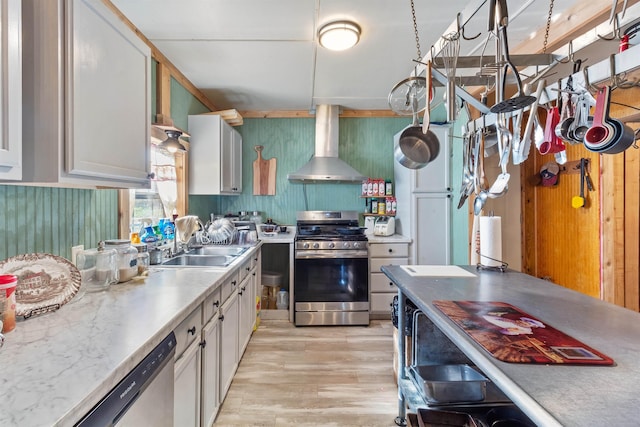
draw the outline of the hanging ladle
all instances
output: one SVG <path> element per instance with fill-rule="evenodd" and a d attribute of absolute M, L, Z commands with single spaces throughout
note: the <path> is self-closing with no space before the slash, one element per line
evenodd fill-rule
<path fill-rule="evenodd" d="M 499 37 L 502 47 L 505 64 L 503 69 L 502 86 L 502 92 L 504 95 L 504 90 L 507 72 L 510 68 L 514 76 L 517 84 L 518 92 L 516 96 L 509 99 L 499 101 L 499 102 L 490 108 L 491 113 L 506 113 L 516 111 L 524 108 L 532 104 L 537 99 L 533 96 L 524 94 L 520 76 L 515 66 L 511 60 L 509 51 L 507 35 L 507 26 L 508 18 L 506 0 L 496 0 L 492 0 L 490 4 L 492 8 L 492 17 L 495 12 L 495 6 L 497 1 L 501 14 L 498 18 L 499 30 Z M 492 24 L 490 21 L 490 29 L 493 29 Z"/>

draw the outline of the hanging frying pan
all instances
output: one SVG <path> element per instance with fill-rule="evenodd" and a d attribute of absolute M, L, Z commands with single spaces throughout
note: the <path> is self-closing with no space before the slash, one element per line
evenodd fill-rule
<path fill-rule="evenodd" d="M 394 155 L 397 162 L 410 169 L 418 169 L 422 168 L 435 159 L 439 152 L 439 141 L 436 135 L 427 128 L 425 133 L 423 127 L 419 122 L 417 111 L 417 100 L 414 96 L 412 101 L 413 121 L 412 125 L 404 130 L 400 137 L 398 145 L 395 150 Z M 425 109 L 429 109 L 428 101 Z M 429 117 L 427 112 L 424 117 Z"/>

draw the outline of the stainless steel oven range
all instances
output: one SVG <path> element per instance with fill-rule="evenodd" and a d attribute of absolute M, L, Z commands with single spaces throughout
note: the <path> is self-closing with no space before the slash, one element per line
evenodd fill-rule
<path fill-rule="evenodd" d="M 294 292 L 295 325 L 299 326 L 308 325 L 369 325 L 369 267 L 367 237 L 358 225 L 358 211 L 302 211 L 297 213 L 297 233 L 295 241 Z"/>

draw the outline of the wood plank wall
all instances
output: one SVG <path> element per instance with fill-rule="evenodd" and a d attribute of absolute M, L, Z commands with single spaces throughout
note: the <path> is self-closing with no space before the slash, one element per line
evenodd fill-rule
<path fill-rule="evenodd" d="M 582 145 L 567 146 L 569 161 L 585 157 L 591 160 L 591 174 L 596 190 L 589 193 L 585 207 L 577 209 L 571 207 L 571 197 L 579 193 L 579 175 L 560 174 L 558 186 L 552 188 L 535 185 L 542 164 L 554 158 L 535 153 L 533 161 L 525 162 L 522 169 L 523 255 L 523 271 L 534 276 L 545 278 L 564 286 L 636 311 L 640 311 L 640 274 L 638 270 L 640 259 L 640 151 L 631 147 L 622 153 L 614 155 L 600 155 L 589 151 Z M 640 89 L 636 87 L 629 89 L 617 89 L 612 96 L 611 116 L 623 120 L 629 117 L 638 116 Z M 632 129 L 640 127 L 639 123 L 628 122 Z"/>
<path fill-rule="evenodd" d="M 69 259 L 71 254 L 70 247 L 82 244 L 87 248 L 97 247 L 98 240 L 118 238 L 117 221 L 117 190 L 92 190 L 50 187 L 0 185 L 0 209 L 3 213 L 0 223 L 0 260 L 19 254 L 35 252 L 51 253 Z"/>

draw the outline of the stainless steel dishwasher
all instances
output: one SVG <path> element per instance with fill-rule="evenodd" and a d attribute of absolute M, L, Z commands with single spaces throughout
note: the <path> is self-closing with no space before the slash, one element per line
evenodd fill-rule
<path fill-rule="evenodd" d="M 174 390 L 174 370 L 173 361 L 177 339 L 172 331 L 161 343 L 157 346 L 81 420 L 75 425 L 84 427 L 103 426 L 140 426 L 169 427 L 173 426 Z"/>

